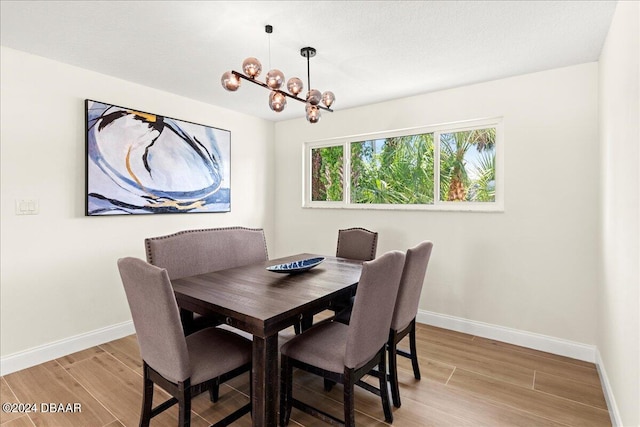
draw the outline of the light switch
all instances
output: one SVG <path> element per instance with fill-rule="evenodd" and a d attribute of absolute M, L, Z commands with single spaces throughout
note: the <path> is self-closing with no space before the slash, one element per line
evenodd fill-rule
<path fill-rule="evenodd" d="M 36 199 L 15 199 L 15 205 L 16 215 L 37 215 L 39 212 L 39 201 Z"/>

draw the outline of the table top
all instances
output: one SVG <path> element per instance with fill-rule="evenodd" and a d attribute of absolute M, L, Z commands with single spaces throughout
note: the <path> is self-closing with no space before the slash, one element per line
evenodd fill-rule
<path fill-rule="evenodd" d="M 226 323 L 261 337 L 270 335 L 296 322 L 302 314 L 316 311 L 338 297 L 353 293 L 360 277 L 363 262 L 330 256 L 325 256 L 325 261 L 308 271 L 294 274 L 284 274 L 267 271 L 266 267 L 320 256 L 322 255 L 304 253 L 240 267 L 173 280 L 172 283 L 179 306 L 198 313 L 221 316 Z"/>

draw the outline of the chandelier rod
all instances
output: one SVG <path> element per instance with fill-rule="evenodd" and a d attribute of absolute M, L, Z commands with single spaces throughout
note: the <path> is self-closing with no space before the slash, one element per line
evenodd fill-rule
<path fill-rule="evenodd" d="M 231 73 L 237 77 L 244 80 L 248 81 L 263 87 L 271 91 L 273 90 L 264 83 L 247 76 L 239 72 L 232 70 Z M 284 95 L 289 98 L 294 99 L 298 101 L 306 104 L 306 100 L 302 98 L 293 95 L 281 90 L 274 90 Z M 326 111 L 333 112 L 331 108 L 318 104 L 317 107 L 321 109 Z"/>
<path fill-rule="evenodd" d="M 307 60 L 307 76 L 308 85 L 307 87 L 310 91 L 312 87 L 310 83 L 310 57 L 313 56 L 311 51 L 309 50 L 305 51 L 303 48 L 303 56 L 305 56 Z M 310 48 L 304 48 L 307 49 L 312 49 Z"/>
<path fill-rule="evenodd" d="M 310 77 L 310 58 L 315 56 L 316 54 L 316 49 L 312 47 L 305 47 L 300 50 L 300 52 L 301 56 L 305 57 L 307 60 L 307 76 L 308 90 L 311 90 Z"/>

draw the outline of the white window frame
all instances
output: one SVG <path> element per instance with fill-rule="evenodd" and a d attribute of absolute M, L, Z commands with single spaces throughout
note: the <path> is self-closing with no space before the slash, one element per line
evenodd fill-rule
<path fill-rule="evenodd" d="M 495 117 L 461 122 L 442 124 L 357 135 L 307 142 L 303 143 L 303 175 L 302 208 L 311 208 L 358 209 L 373 210 L 411 210 L 444 211 L 495 212 L 504 212 L 504 146 L 503 123 L 502 117 Z M 350 203 L 351 184 L 350 175 L 351 143 L 356 142 L 428 133 L 434 133 L 434 204 L 382 204 Z M 496 186 L 494 202 L 468 202 L 440 201 L 440 134 L 464 131 L 484 128 L 496 128 L 495 159 Z M 313 149 L 322 148 L 332 146 L 343 146 L 343 168 L 344 172 L 343 185 L 343 201 L 311 201 L 311 153 Z"/>

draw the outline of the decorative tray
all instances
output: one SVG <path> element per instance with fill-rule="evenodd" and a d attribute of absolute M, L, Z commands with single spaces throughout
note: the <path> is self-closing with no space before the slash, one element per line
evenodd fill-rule
<path fill-rule="evenodd" d="M 323 257 L 316 257 L 287 263 L 270 266 L 265 268 L 269 271 L 277 273 L 284 273 L 288 274 L 293 273 L 298 273 L 302 272 L 307 271 L 323 262 L 326 259 Z"/>

